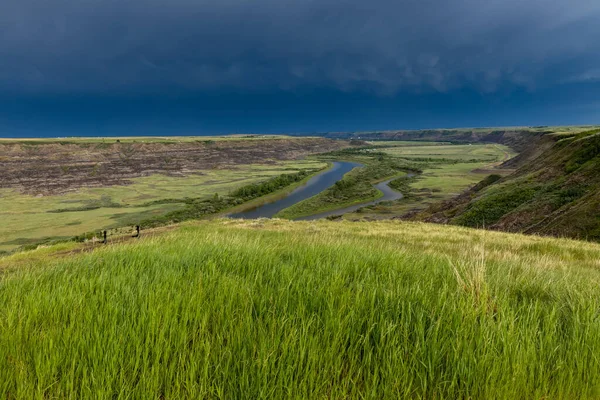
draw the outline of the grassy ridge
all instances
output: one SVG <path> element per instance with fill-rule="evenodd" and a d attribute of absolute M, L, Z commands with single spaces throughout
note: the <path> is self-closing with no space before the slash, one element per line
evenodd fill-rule
<path fill-rule="evenodd" d="M 352 223 L 231 220 L 190 224 L 159 236 L 63 259 L 50 257 L 48 249 L 0 259 L 0 268 L 8 268 L 0 279 L 0 397 L 5 398 L 325 398 L 597 398 L 600 394 L 600 301 L 598 297 L 600 245 L 472 230 L 465 228 L 396 222 Z"/>

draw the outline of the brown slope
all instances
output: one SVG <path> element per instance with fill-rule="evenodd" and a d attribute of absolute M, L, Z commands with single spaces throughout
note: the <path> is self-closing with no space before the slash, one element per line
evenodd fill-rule
<path fill-rule="evenodd" d="M 281 161 L 299 159 L 311 154 L 337 150 L 349 146 L 348 142 L 319 138 L 275 138 L 260 140 L 204 140 L 167 143 L 163 142 L 109 143 L 87 142 L 83 141 L 77 142 L 31 144 L 27 142 L 0 143 L 0 188 L 13 188 L 29 194 L 57 194 L 83 187 L 93 187 L 128 184 L 132 178 L 159 173 L 177 176 L 191 174 L 199 170 L 222 168 L 229 168 L 233 166 L 257 163 L 267 164 Z"/>

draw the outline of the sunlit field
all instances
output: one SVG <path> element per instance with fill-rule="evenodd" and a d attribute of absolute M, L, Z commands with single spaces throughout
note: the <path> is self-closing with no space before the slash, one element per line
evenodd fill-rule
<path fill-rule="evenodd" d="M 280 220 L 218 220 L 190 223 L 118 245 L 96 246 L 68 243 L 0 259 L 0 387 L 1 398 L 511 398 L 598 398 L 600 394 L 600 301 L 596 292 L 600 281 L 600 245 L 589 243 L 414 223 L 384 222 L 292 222 Z"/>

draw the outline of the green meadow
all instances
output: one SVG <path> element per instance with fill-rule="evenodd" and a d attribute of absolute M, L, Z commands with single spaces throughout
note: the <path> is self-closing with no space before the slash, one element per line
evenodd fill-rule
<path fill-rule="evenodd" d="M 281 220 L 216 220 L 182 224 L 123 244 L 93 247 L 70 243 L 0 258 L 0 397 L 36 399 L 223 398 L 400 398 L 591 399 L 600 397 L 600 301 L 598 297 L 600 248 L 599 244 L 416 223 L 387 222 L 292 222 Z"/>
<path fill-rule="evenodd" d="M 498 161 L 498 154 L 504 155 L 507 158 L 515 154 L 504 146 L 496 144 L 455 144 L 431 142 L 419 143 L 421 142 L 412 142 L 411 145 L 406 145 L 407 142 L 372 142 L 378 146 L 383 146 L 386 153 L 408 159 L 415 158 L 417 159 L 426 158 L 434 160 L 444 160 L 467 161 L 477 162 L 484 161 L 493 162 Z"/>
<path fill-rule="evenodd" d="M 412 146 L 398 145 L 393 142 L 380 142 L 376 143 L 389 146 L 379 150 L 391 155 L 408 160 L 430 160 L 424 166 L 422 172 L 411 186 L 419 190 L 429 190 L 445 197 L 458 194 L 471 185 L 480 181 L 486 176 L 490 174 L 492 169 L 500 163 L 516 155 L 510 148 L 496 144 L 450 144 L 430 142 L 423 145 L 417 145 L 414 141 Z M 493 173 L 503 174 L 503 170 L 494 170 Z"/>

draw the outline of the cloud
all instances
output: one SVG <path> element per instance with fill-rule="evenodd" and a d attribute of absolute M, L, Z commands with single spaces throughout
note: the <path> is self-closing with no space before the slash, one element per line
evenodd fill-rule
<path fill-rule="evenodd" d="M 561 82 L 567 84 L 572 83 L 579 83 L 596 82 L 600 82 L 600 68 L 597 68 L 584 71 L 575 75 L 569 76 Z"/>
<path fill-rule="evenodd" d="M 529 90 L 555 85 L 570 79 L 582 79 L 600 67 L 600 3 L 596 0 L 573 0 L 567 3 L 548 0 L 368 0 L 219 0 L 128 0 L 11 0 L 0 5 L 0 88 L 11 91 L 41 93 L 141 93 L 145 91 L 188 92 L 211 90 L 263 91 L 272 89 L 293 91 L 313 87 L 325 87 L 347 92 L 366 91 L 387 95 L 401 92 L 446 92 L 467 87 L 488 93 L 525 87 Z"/>

